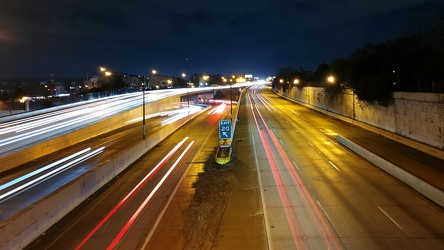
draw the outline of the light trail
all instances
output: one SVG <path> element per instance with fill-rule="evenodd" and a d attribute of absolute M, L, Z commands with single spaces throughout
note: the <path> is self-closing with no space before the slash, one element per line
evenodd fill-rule
<path fill-rule="evenodd" d="M 129 101 L 134 102 L 135 98 L 127 94 L 119 97 L 109 98 L 105 98 L 102 100 L 98 100 L 91 104 L 82 105 L 73 107 L 66 109 L 51 112 L 42 114 L 2 123 L 0 125 L 0 135 L 7 133 L 19 131 L 33 128 L 37 124 L 46 125 L 47 123 L 66 119 L 75 115 L 79 115 L 87 113 L 92 109 L 105 105 L 114 105 L 118 101 L 123 102 L 127 102 Z M 133 101 L 130 100 L 133 99 Z"/>
<path fill-rule="evenodd" d="M 177 112 L 172 117 L 162 121 L 161 124 L 163 125 L 167 125 L 172 123 L 183 118 L 188 116 L 189 114 L 193 114 L 201 110 L 201 107 L 196 106 L 192 106 L 190 109 L 186 108 L 181 109 Z"/>
<path fill-rule="evenodd" d="M 146 176 L 127 194 L 97 225 L 77 246 L 75 250 L 81 249 L 84 245 L 111 217 L 115 213 L 119 210 L 122 205 L 123 205 L 141 189 L 151 178 L 165 163 L 169 159 L 185 142 L 189 137 L 186 137 L 173 148 Z"/>
<path fill-rule="evenodd" d="M 134 105 L 137 101 L 128 102 L 127 100 L 123 100 L 119 102 L 108 103 L 88 110 L 90 112 L 80 112 L 81 114 L 85 114 L 90 113 L 90 114 L 73 119 L 67 119 L 66 114 L 63 115 L 61 119 L 58 117 L 45 119 L 45 123 L 39 122 L 38 123 L 42 128 L 23 133 L 8 137 L 5 139 L 0 140 L 0 147 L 3 147 L 7 145 L 21 141 L 46 133 L 57 130 L 63 128 L 67 126 L 71 126 L 92 120 L 97 120 L 97 118 L 105 115 L 107 116 L 111 116 Z M 75 112 L 68 116 L 74 117 L 80 114 Z M 28 125 L 32 128 L 38 127 L 32 125 L 32 123 Z M 24 131 L 23 129 L 19 129 L 18 131 Z M 63 119 L 63 123 L 59 121 Z"/>
<path fill-rule="evenodd" d="M 107 249 L 110 250 L 114 248 L 118 243 L 123 236 L 131 226 L 152 198 L 170 175 L 184 156 L 189 150 L 194 143 L 194 141 L 192 141 L 177 159 L 171 167 L 158 183 L 152 191 L 143 202 L 125 225 L 116 237 L 108 247 Z"/>
<path fill-rule="evenodd" d="M 279 194 L 282 204 L 293 238 L 294 243 L 297 249 L 303 249 L 307 247 L 300 241 L 300 230 L 301 232 L 300 224 L 297 220 L 298 215 L 298 210 L 294 210 L 290 209 L 292 203 L 290 200 L 295 198 L 291 196 L 289 186 L 295 186 L 316 228 L 318 233 L 322 239 L 325 246 L 329 249 L 342 249 L 341 245 L 338 241 L 336 236 L 328 223 L 322 214 L 293 166 L 291 161 L 286 154 L 275 135 L 268 127 L 259 110 L 253 105 L 251 105 L 256 126 L 260 133 L 261 140 L 262 140 L 267 157 Z M 279 171 L 280 165 L 276 159 L 282 159 L 282 165 L 289 175 L 293 183 L 287 184 L 283 175 L 283 171 Z M 271 149 L 273 148 L 277 149 L 274 151 Z"/>
<path fill-rule="evenodd" d="M 228 104 L 223 103 L 219 105 L 215 108 L 208 112 L 209 115 L 215 114 L 219 114 L 223 113 L 227 105 Z"/>
<path fill-rule="evenodd" d="M 0 202 L 2 202 L 10 198 L 18 193 L 22 192 L 27 189 L 49 178 L 70 168 L 81 162 L 86 160 L 96 155 L 102 153 L 105 147 L 101 147 L 89 153 L 82 155 L 82 156 L 75 159 L 44 174 L 33 179 L 1 195 L 0 196 Z"/>
<path fill-rule="evenodd" d="M 29 173 L 13 180 L 1 185 L 0 186 L 0 191 L 2 191 L 2 190 L 18 183 L 36 175 L 66 161 L 67 161 L 77 156 L 85 153 L 91 150 L 91 148 L 90 147 L 76 153 L 45 166 Z"/>
<path fill-rule="evenodd" d="M 37 140 L 37 137 L 43 134 L 54 135 L 57 131 L 61 131 L 77 125 L 77 126 L 106 117 L 112 116 L 124 110 L 141 105 L 140 93 L 135 94 L 125 95 L 120 97 L 110 98 L 100 101 L 95 102 L 86 106 L 76 107 L 61 111 L 55 111 L 48 114 L 44 114 L 17 120 L 18 121 L 5 122 L 0 125 L 0 153 L 12 150 L 17 143 L 25 141 L 30 144 L 33 140 Z M 158 97 L 148 100 L 153 102 L 153 99 L 159 99 L 165 95 L 152 94 Z"/>

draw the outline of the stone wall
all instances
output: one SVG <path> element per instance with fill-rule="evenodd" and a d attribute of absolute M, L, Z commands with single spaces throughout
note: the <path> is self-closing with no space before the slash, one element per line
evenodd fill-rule
<path fill-rule="evenodd" d="M 293 87 L 290 93 L 280 93 L 303 103 L 367 124 L 436 148 L 442 150 L 444 149 L 444 94 L 428 93 L 420 93 L 398 92 L 394 93 L 395 103 L 387 107 L 360 102 L 352 92 L 347 90 L 340 94 L 334 94 L 326 92 L 324 88 L 318 87 L 311 87 L 299 88 Z"/>

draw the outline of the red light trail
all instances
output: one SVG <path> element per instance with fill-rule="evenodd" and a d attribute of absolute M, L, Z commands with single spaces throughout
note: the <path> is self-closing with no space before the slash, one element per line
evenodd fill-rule
<path fill-rule="evenodd" d="M 296 249 L 303 249 L 307 248 L 301 233 L 304 230 L 298 220 L 302 216 L 297 209 L 292 209 L 297 202 L 297 197 L 292 196 L 290 187 L 296 187 L 298 193 L 309 213 L 311 219 L 316 227 L 318 233 L 327 249 L 343 249 L 331 227 L 319 209 L 300 177 L 296 170 L 292 165 L 290 160 L 271 130 L 268 127 L 253 99 L 250 96 L 251 106 L 253 113 L 253 117 L 266 153 L 267 158 L 282 204 L 293 239 Z M 287 183 L 282 170 L 286 170 L 291 179 L 292 183 Z"/>
<path fill-rule="evenodd" d="M 132 189 L 130 193 L 129 193 L 112 209 L 94 229 L 85 237 L 75 249 L 77 250 L 81 249 L 84 245 L 111 217 L 115 213 L 132 197 L 137 193 L 166 162 L 185 142 L 188 138 L 187 136 L 173 148 L 146 176 Z M 190 146 L 188 146 L 187 149 L 188 150 Z M 182 158 L 183 152 L 181 156 Z M 177 160 L 175 164 L 177 164 Z M 191 144 L 192 145 L 193 141 Z M 176 166 L 172 167 L 173 168 Z"/>

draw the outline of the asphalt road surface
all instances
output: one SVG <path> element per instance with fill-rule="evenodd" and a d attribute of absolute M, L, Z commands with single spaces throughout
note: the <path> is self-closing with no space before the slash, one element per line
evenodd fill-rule
<path fill-rule="evenodd" d="M 188 169 L 200 169 L 205 163 L 214 159 L 214 153 L 219 145 L 217 134 L 218 123 L 225 115 L 229 115 L 230 105 L 223 105 L 215 107 L 190 121 L 175 133 L 167 138 L 141 158 L 106 186 L 64 218 L 46 233 L 30 245 L 27 249 L 104 249 L 108 248 L 125 249 L 131 249 L 144 248 L 148 243 L 163 213 L 171 198 Z M 129 138 L 122 135 L 116 141 L 115 145 L 120 145 Z M 189 187 L 188 193 L 192 194 L 194 189 Z"/>
<path fill-rule="evenodd" d="M 338 134 L 360 144 L 395 163 L 410 168 L 421 166 L 438 175 L 442 162 L 382 137 L 276 96 L 268 87 L 260 87 L 245 94 L 242 100 L 233 145 L 232 162 L 225 166 L 216 166 L 213 161 L 218 142 L 216 125 L 223 115 L 201 116 L 179 130 L 142 158 L 133 166 L 64 219 L 45 235 L 31 245 L 28 249 L 72 249 L 78 247 L 99 224 L 102 224 L 80 249 L 104 249 L 114 245 L 116 249 L 444 249 L 444 209 L 378 168 L 337 143 L 334 138 Z M 108 218 L 107 216 L 132 189 L 185 137 L 189 137 L 157 173 L 121 211 Z M 118 233 L 155 189 L 157 185 L 183 152 L 187 152 L 159 190 L 140 212 L 123 236 L 113 245 Z M 186 149 L 192 140 L 193 145 Z"/>
<path fill-rule="evenodd" d="M 384 143 L 384 139 L 378 136 L 279 97 L 272 93 L 269 88 L 264 87 L 248 93 L 245 106 L 249 106 L 250 128 L 259 177 L 265 214 L 265 220 L 270 248 L 278 249 L 444 249 L 444 210 L 415 191 L 337 143 L 334 139 L 335 135 L 339 134 L 347 138 L 363 138 L 377 150 L 394 151 L 399 153 L 389 155 L 389 159 L 396 157 L 396 161 L 409 166 L 416 161 L 415 156 L 404 156 L 404 146 L 391 142 Z"/>

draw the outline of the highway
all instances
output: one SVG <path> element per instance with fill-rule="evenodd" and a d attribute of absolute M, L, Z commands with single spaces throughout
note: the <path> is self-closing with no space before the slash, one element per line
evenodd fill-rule
<path fill-rule="evenodd" d="M 110 117 L 124 110 L 140 106 L 142 101 L 142 93 L 133 93 L 119 96 L 115 96 L 107 98 L 98 99 L 93 102 L 89 102 L 82 105 L 78 105 L 60 110 L 27 117 L 22 119 L 8 121 L 0 123 L 0 154 L 33 144 L 54 136 L 57 136 L 66 132 L 89 124 L 105 117 Z"/>
<path fill-rule="evenodd" d="M 192 120 L 145 155 L 103 189 L 65 218 L 55 231 L 51 231 L 27 248 L 32 249 L 103 249 L 107 248 L 128 249 L 135 249 L 146 244 L 171 197 L 190 165 L 200 164 L 193 161 L 197 154 L 204 152 L 212 152 L 218 144 L 218 139 L 210 137 L 211 133 L 202 133 L 202 131 L 212 131 L 217 128 L 218 122 L 229 109 L 229 105 L 220 104 Z M 139 139 L 139 134 L 127 131 L 124 135 L 110 138 L 112 140 L 116 140 L 115 145 L 122 147 L 133 140 Z M 106 161 L 106 155 L 99 155 L 97 161 Z M 205 148 L 210 144 L 210 148 Z"/>
<path fill-rule="evenodd" d="M 59 147 L 54 152 L 38 158 L 17 167 L 0 173 L 0 199 L 1 207 L 0 211 L 1 227 L 6 226 L 14 230 L 8 237 L 2 237 L 2 244 L 6 243 L 10 236 L 20 235 L 20 228 L 31 229 L 39 226 L 40 220 L 46 224 L 45 217 L 49 221 L 57 221 L 58 211 L 53 209 L 56 215 L 48 214 L 41 218 L 38 214 L 40 201 L 50 195 L 55 198 L 59 190 L 63 190 L 70 183 L 79 183 L 79 177 L 90 175 L 91 170 L 100 172 L 101 166 L 107 164 L 108 161 L 134 145 L 141 142 L 142 128 L 142 118 L 139 113 L 134 119 L 121 121 L 120 128 L 71 146 Z M 2 118 L 1 138 L 2 146 L 2 155 L 6 155 L 10 152 L 18 152 L 25 148 L 38 144 L 52 137 L 60 137 L 75 130 L 103 119 L 111 117 L 124 111 L 133 109 L 142 103 L 141 93 L 111 97 L 49 110 L 40 111 L 12 117 Z M 164 129 L 179 120 L 191 119 L 196 112 L 200 112 L 206 106 L 182 104 L 178 102 L 163 102 L 159 107 L 151 108 L 145 117 L 147 122 L 145 130 L 148 134 L 145 145 L 151 144 L 151 138 L 154 134 L 156 139 L 166 132 L 161 132 L 158 136 L 158 131 L 169 131 Z M 156 101 L 170 96 L 195 94 L 203 92 L 213 91 L 213 87 L 205 89 L 187 89 L 146 92 L 145 98 L 147 103 Z M 82 196 L 82 192 L 93 189 L 102 178 L 108 179 L 108 176 L 96 176 L 89 180 L 84 178 L 80 193 L 75 194 L 72 198 L 74 204 Z M 24 223 L 16 219 L 17 227 L 8 222 L 11 216 L 16 216 L 26 210 L 26 214 L 35 214 L 36 224 L 31 221 Z M 221 103 L 213 112 L 217 114 L 226 108 L 227 104 Z M 64 210 L 66 197 L 61 197 L 61 203 L 56 206 Z M 10 246 L 21 244 L 19 239 L 15 244 L 11 240 Z M 152 110 L 162 110 L 154 114 Z M 118 167 L 111 173 L 122 167 Z"/>
<path fill-rule="evenodd" d="M 2 220 L 60 188 L 65 184 L 85 173 L 91 169 L 101 165 L 123 148 L 131 146 L 133 142 L 141 141 L 141 128 L 140 122 L 125 126 L 118 130 L 105 134 L 56 152 L 23 165 L 13 170 L 1 174 L 0 187 L 0 202 L 2 209 L 0 216 Z M 182 118 L 183 114 L 188 114 L 188 109 L 178 109 L 164 112 L 147 120 L 148 133 L 154 132 L 160 129 L 165 123 L 174 119 Z"/>
<path fill-rule="evenodd" d="M 247 95 L 246 105 L 250 107 L 250 130 L 254 147 L 254 153 L 262 194 L 266 225 L 270 248 L 277 249 L 442 249 L 444 245 L 444 209 L 432 202 L 378 168 L 337 143 L 334 137 L 339 134 L 352 139 L 360 137 L 370 139 L 377 136 L 277 96 L 267 86 L 253 90 Z M 417 164 L 415 156 L 409 155 L 402 157 L 402 147 L 389 143 L 378 146 L 385 151 L 385 146 L 392 146 L 391 151 L 399 151 L 390 158 L 395 158 L 404 165 Z"/>
<path fill-rule="evenodd" d="M 336 142 L 337 134 L 354 141 L 406 168 L 423 168 L 422 177 L 434 175 L 435 179 L 442 180 L 443 176 L 438 170 L 443 161 L 420 155 L 417 151 L 384 139 L 379 136 L 280 97 L 270 91 L 269 87 L 262 85 L 247 92 L 243 98 L 239 126 L 246 128 L 235 134 L 234 145 L 236 157 L 231 166 L 233 174 L 243 167 L 251 168 L 235 180 L 250 180 L 247 188 L 235 188 L 246 183 L 233 184 L 229 200 L 221 220 L 221 228 L 205 242 L 217 248 L 242 246 L 247 249 L 444 249 L 444 209 Z M 183 212 L 188 206 L 194 191 L 192 184 L 197 179 L 188 179 L 189 172 L 202 171 L 206 162 L 211 161 L 218 143 L 213 133 L 218 121 L 227 118 L 229 107 L 223 104 L 195 118 L 146 154 L 135 163 L 31 245 L 26 249 L 129 249 L 173 247 L 182 249 L 186 246 L 183 237 Z M 56 172 L 57 177 L 33 184 L 11 197 L 3 197 L 0 216 L 5 217 L 14 212 L 18 203 L 26 207 L 40 197 L 61 187 L 75 177 L 104 162 L 117 152 L 140 140 L 140 120 L 125 127 L 21 167 L 18 172 L 2 176 L 0 188 L 10 190 L 15 184 L 5 185 L 35 170 L 40 177 L 52 170 L 38 171 L 42 167 L 74 154 L 85 157 L 79 164 Z M 169 116 L 155 115 L 147 120 L 148 133 L 156 131 Z M 255 223 L 245 224 L 231 218 L 230 214 L 249 214 L 250 219 L 254 217 Z M 253 196 L 235 199 L 244 191 L 257 189 Z M 166 242 L 165 238 L 153 238 L 163 230 L 173 242 Z M 177 209 L 169 212 L 173 204 Z M 161 221 L 167 217 L 169 222 Z"/>

